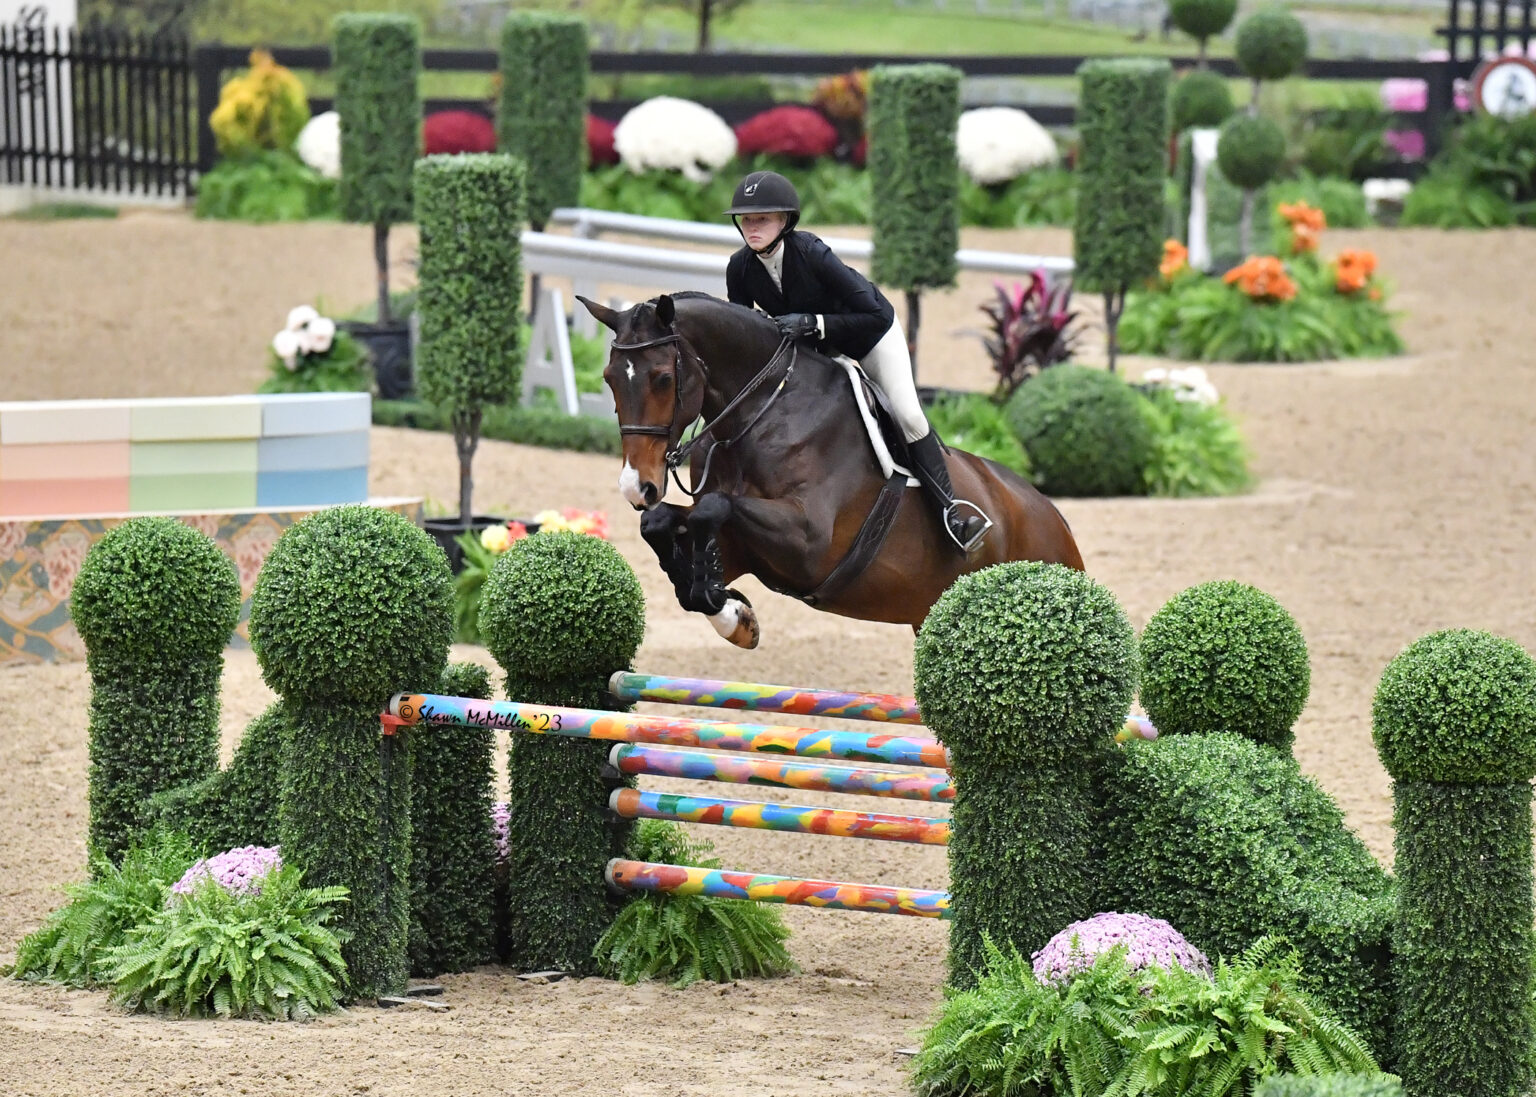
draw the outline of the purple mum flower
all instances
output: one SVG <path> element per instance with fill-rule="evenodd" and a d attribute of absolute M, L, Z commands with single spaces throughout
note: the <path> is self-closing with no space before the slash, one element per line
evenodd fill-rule
<path fill-rule="evenodd" d="M 509 804 L 505 802 L 498 802 L 493 805 L 492 812 L 492 822 L 496 848 L 496 857 L 498 864 L 506 863 L 510 858 L 510 832 L 509 828 L 510 812 Z"/>
<path fill-rule="evenodd" d="M 281 867 L 282 863 L 279 847 L 246 846 L 233 849 L 195 863 L 171 889 L 172 893 L 179 896 L 189 894 L 206 878 L 211 878 L 229 893 L 239 895 L 259 895 L 262 883 L 269 873 Z"/>
<path fill-rule="evenodd" d="M 1153 966 L 1166 968 L 1176 963 L 1186 970 L 1210 974 L 1211 968 L 1207 958 L 1166 921 L 1135 913 L 1102 912 L 1089 919 L 1073 923 L 1058 933 L 1040 950 L 1032 954 L 1034 975 L 1043 983 L 1062 983 L 1078 972 L 1090 968 L 1097 957 L 1119 945 L 1127 946 L 1127 961 L 1133 970 Z"/>

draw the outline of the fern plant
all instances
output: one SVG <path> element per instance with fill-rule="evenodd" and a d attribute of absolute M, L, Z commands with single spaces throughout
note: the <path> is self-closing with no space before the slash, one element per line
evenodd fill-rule
<path fill-rule="evenodd" d="M 130 1008 L 195 1017 L 205 1016 L 304 1019 L 337 1007 L 347 975 L 340 948 L 348 934 L 330 924 L 335 905 L 347 897 L 346 887 L 304 888 L 298 868 L 286 864 L 268 874 L 258 893 L 231 894 L 211 878 L 128 933 L 123 943 L 104 952 L 104 969 L 113 983 L 113 1000 Z"/>
<path fill-rule="evenodd" d="M 91 880 L 66 887 L 69 904 L 53 912 L 44 925 L 21 941 L 12 973 L 17 978 L 83 987 L 109 982 L 104 958 L 110 949 L 122 943 L 129 931 L 155 917 L 163 908 L 171 888 L 199 856 L 190 839 L 180 832 L 157 829 L 140 845 L 130 848 L 119 867 L 106 858 L 93 858 Z"/>
<path fill-rule="evenodd" d="M 750 976 L 775 976 L 798 970 L 783 943 L 790 935 L 777 911 L 760 903 L 696 895 L 641 894 L 625 905 L 593 950 L 604 972 L 630 985 L 642 979 L 670 977 L 673 987 L 683 988 L 701 979 L 723 982 Z M 693 840 L 677 825 L 647 819 L 638 825 L 628 852 L 633 859 L 718 869 L 719 860 L 708 855 L 714 845 L 706 840 Z"/>
<path fill-rule="evenodd" d="M 1283 1071 L 1296 1074 L 1374 1073 L 1378 1068 L 1362 1039 L 1303 991 L 1299 956 L 1265 937 L 1236 959 L 1219 963 L 1213 978 L 1178 968 L 1131 970 L 1122 945 L 1100 956 L 1091 967 L 1060 987 L 1039 983 L 1027 958 L 985 942 L 987 970 L 975 988 L 948 996 L 910 1067 L 919 1094 L 1016 1095 L 1070 1094 L 1085 1097 L 1243 1097 L 1260 1079 Z"/>

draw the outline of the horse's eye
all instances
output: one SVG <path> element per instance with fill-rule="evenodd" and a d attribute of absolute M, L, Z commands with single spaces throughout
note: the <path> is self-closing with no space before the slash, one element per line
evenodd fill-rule
<path fill-rule="evenodd" d="M 670 390 L 674 383 L 674 374 L 671 371 L 663 372 L 652 373 L 651 382 L 653 388 L 658 391 L 665 391 Z"/>

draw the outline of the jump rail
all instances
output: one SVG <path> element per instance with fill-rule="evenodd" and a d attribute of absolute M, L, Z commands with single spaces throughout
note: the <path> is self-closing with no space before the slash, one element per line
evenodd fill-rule
<path fill-rule="evenodd" d="M 621 702 L 643 701 L 734 710 L 768 711 L 798 715 L 916 725 L 922 724 L 922 717 L 914 698 L 899 695 L 829 690 L 710 679 L 653 675 L 620 671 L 610 677 L 609 692 Z"/>
<path fill-rule="evenodd" d="M 711 896 L 774 903 L 944 919 L 951 918 L 949 893 L 935 890 L 900 888 L 718 870 L 620 859 L 612 859 L 604 870 L 607 883 L 616 890 Z"/>

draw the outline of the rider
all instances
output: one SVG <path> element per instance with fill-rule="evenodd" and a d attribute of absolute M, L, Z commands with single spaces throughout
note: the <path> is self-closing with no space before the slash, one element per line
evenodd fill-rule
<path fill-rule="evenodd" d="M 950 535 L 963 552 L 975 551 L 992 522 L 973 502 L 955 499 L 941 445 L 918 400 L 906 339 L 890 302 L 866 277 L 846 266 L 819 237 L 796 229 L 800 214 L 799 198 L 791 182 L 776 172 L 759 171 L 748 174 L 737 186 L 729 214 L 746 244 L 729 258 L 726 278 L 728 299 L 735 304 L 759 307 L 773 318 L 786 339 L 812 338 L 820 350 L 858 360 L 886 395 L 908 443 L 912 469 L 938 509 Z"/>

